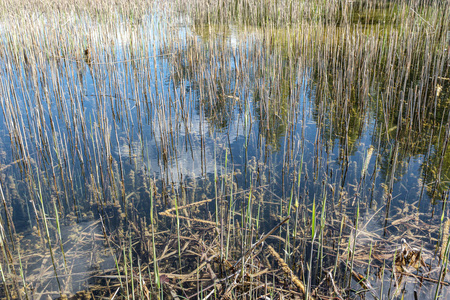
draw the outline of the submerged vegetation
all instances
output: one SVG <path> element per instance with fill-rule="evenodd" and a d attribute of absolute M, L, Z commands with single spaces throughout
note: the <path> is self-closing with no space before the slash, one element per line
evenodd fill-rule
<path fill-rule="evenodd" d="M 447 205 L 450 195 L 450 8 L 447 1 L 323 1 L 197 0 L 181 1 L 7 0 L 0 3 L 0 196 L 0 298 L 7 299 L 337 299 L 433 299 L 450 297 L 449 258 L 450 215 Z"/>

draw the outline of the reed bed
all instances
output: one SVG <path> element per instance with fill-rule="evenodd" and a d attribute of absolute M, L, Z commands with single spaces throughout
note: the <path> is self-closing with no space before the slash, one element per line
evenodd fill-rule
<path fill-rule="evenodd" d="M 448 297 L 449 176 L 448 143 L 450 133 L 449 88 L 450 10 L 448 4 L 431 1 L 353 2 L 224 0 L 220 1 L 114 1 L 3 1 L 0 5 L 0 103 L 2 108 L 0 147 L 0 253 L 1 297 L 7 299 L 192 299 L 237 299 L 420 298 Z"/>

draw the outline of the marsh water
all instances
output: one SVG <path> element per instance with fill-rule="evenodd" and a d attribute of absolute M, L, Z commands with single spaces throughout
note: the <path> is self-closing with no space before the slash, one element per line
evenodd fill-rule
<path fill-rule="evenodd" d="M 118 16 L 113 26 L 103 26 L 102 21 L 85 16 L 76 22 L 70 19 L 63 25 L 46 14 L 31 17 L 50 25 L 17 37 L 0 25 L 3 48 L 0 54 L 1 147 L 0 162 L 2 197 L 1 233 L 2 241 L 2 298 L 52 299 L 88 291 L 94 296 L 131 298 L 133 285 L 122 284 L 147 276 L 154 289 L 168 277 L 176 286 L 178 274 L 187 274 L 196 269 L 189 238 L 205 241 L 204 252 L 213 244 L 220 257 L 235 262 L 261 237 L 290 215 L 290 220 L 266 241 L 277 249 L 294 273 L 319 295 L 338 293 L 333 285 L 323 283 L 329 271 L 349 297 L 425 299 L 448 295 L 445 256 L 450 178 L 449 130 L 449 58 L 444 40 L 424 55 L 412 56 L 406 72 L 400 56 L 415 49 L 400 49 L 391 57 L 382 46 L 379 60 L 372 58 L 371 47 L 379 47 L 375 39 L 399 28 L 386 18 L 361 28 L 366 19 L 359 14 L 350 26 L 323 24 L 314 29 L 276 26 L 269 29 L 251 25 L 227 24 L 199 24 L 184 16 L 169 20 L 159 12 L 131 20 Z M 79 44 L 64 32 L 85 29 Z M 153 297 L 175 298 L 171 287 Z M 422 254 L 419 261 L 406 260 L 406 253 Z M 46 39 L 59 39 L 59 50 Z M 363 285 L 355 274 L 368 275 Z M 135 293 L 148 297 L 145 287 Z M 32 51 L 37 42 L 40 53 Z M 289 283 L 278 284 L 288 290 Z"/>

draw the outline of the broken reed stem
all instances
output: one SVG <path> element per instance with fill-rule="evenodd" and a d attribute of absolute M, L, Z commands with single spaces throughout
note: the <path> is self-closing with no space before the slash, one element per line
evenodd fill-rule
<path fill-rule="evenodd" d="M 208 199 L 200 201 L 182 206 L 178 207 L 178 210 L 194 207 L 200 206 L 204 204 L 208 203 L 214 200 L 214 198 L 210 199 Z M 168 209 L 164 211 L 159 213 L 159 215 L 164 216 L 172 217 L 176 217 L 176 215 L 172 215 L 171 212 L 176 211 L 177 209 L 175 206 L 174 208 Z M 214 225 L 217 225 L 215 224 L 217 223 L 213 222 Z M 181 219 L 181 216 L 180 217 Z"/>
<path fill-rule="evenodd" d="M 267 245 L 267 247 L 271 255 L 274 256 L 283 271 L 292 281 L 299 289 L 303 294 L 306 294 L 306 290 L 305 286 L 300 280 L 293 272 L 285 262 L 275 250 L 269 245 Z"/>
<path fill-rule="evenodd" d="M 183 219 L 196 222 L 203 223 L 215 226 L 218 224 L 215 222 L 205 220 L 196 218 L 191 218 L 183 216 L 170 214 L 172 213 L 172 212 L 177 210 L 178 208 L 178 211 L 183 210 L 187 208 L 197 207 L 206 204 L 216 199 L 214 198 L 210 198 L 212 199 L 208 199 L 188 204 L 183 206 L 171 208 L 159 213 L 159 215 L 168 217 L 172 218 L 176 218 Z M 223 197 L 228 197 L 234 195 L 236 195 L 247 192 L 249 190 L 245 190 L 237 192 L 225 196 Z M 286 220 L 285 220 L 277 226 L 277 228 L 283 224 L 283 223 L 289 219 L 288 217 Z M 268 185 L 263 185 L 259 187 L 258 188 L 258 189 L 266 187 Z M 271 231 L 270 235 L 273 231 Z"/>

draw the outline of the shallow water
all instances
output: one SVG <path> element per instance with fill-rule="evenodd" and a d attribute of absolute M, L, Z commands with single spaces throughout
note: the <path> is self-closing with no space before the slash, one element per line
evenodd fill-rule
<path fill-rule="evenodd" d="M 2 52 L 0 94 L 3 111 L 0 131 L 5 133 L 1 139 L 2 186 L 8 214 L 3 211 L 2 222 L 5 233 L 28 234 L 40 229 L 41 252 L 46 253 L 45 215 L 51 225 L 49 238 L 55 242 L 54 251 L 58 252 L 58 232 L 54 214 L 60 215 L 63 244 L 70 240 L 63 231 L 80 222 L 104 222 L 106 231 L 111 234 L 144 222 L 149 225 L 152 206 L 155 214 L 174 207 L 206 199 L 219 197 L 227 202 L 225 207 L 238 213 L 230 219 L 243 220 L 244 215 L 256 218 L 254 228 L 256 236 L 267 232 L 289 213 L 291 218 L 289 234 L 298 226 L 309 224 L 313 205 L 324 219 L 332 237 L 338 237 L 340 223 L 345 217 L 350 233 L 337 242 L 345 245 L 356 229 L 361 238 L 357 248 L 368 251 L 374 243 L 391 253 L 402 246 L 401 238 L 432 256 L 440 235 L 439 225 L 449 216 L 446 206 L 450 178 L 449 155 L 445 144 L 448 139 L 448 81 L 438 81 L 443 90 L 438 93 L 432 84 L 422 101 L 436 101 L 435 115 L 400 119 L 395 117 L 398 106 L 392 105 L 393 114 L 387 117 L 388 105 L 384 102 L 390 82 L 374 74 L 367 91 L 359 91 L 357 87 L 340 86 L 339 76 L 347 76 L 344 69 L 326 79 L 321 74 L 324 63 L 304 47 L 297 51 L 289 49 L 299 34 L 293 30 L 277 29 L 272 34 L 258 28 L 234 26 L 194 26 L 186 17 L 181 24 L 166 24 L 166 19 L 151 15 L 143 18 L 144 22 L 131 26 L 126 21 L 104 31 L 86 29 L 93 42 L 79 50 L 79 57 L 57 57 L 49 54 L 32 61 L 33 54 L 15 61 L 11 53 Z M 217 212 L 223 207 L 214 201 L 187 215 L 221 224 Z M 68 263 L 79 267 L 72 280 L 86 281 L 86 276 L 76 279 L 76 273 L 88 274 L 89 268 L 115 269 L 111 257 L 107 262 L 82 264 L 72 260 Z M 372 274 L 371 281 L 377 293 L 394 295 L 388 271 L 380 280 Z M 421 297 L 428 295 L 435 287 L 431 284 L 422 289 L 420 281 L 409 278 Z M 176 228 L 169 218 L 159 217 L 156 226 L 162 231 Z M 234 183 L 236 192 L 254 191 L 255 201 L 238 194 L 233 200 L 228 196 Z M 332 91 L 348 89 L 344 120 L 341 114 L 343 101 Z M 52 294 L 57 288 L 54 280 L 39 288 L 39 292 Z M 413 78 L 408 83 L 411 92 L 429 79 Z M 80 285 L 66 283 L 68 294 L 82 290 Z M 100 226 L 92 235 L 93 240 L 103 238 Z M 412 92 L 402 105 L 413 110 L 406 102 L 415 97 Z M 154 181 L 155 201 L 148 193 Z M 310 242 L 303 252 L 307 255 L 311 248 Z M 29 268 L 27 274 L 35 274 L 37 269 Z M 95 247 L 105 247 L 104 243 L 94 243 Z M 352 286 L 358 290 L 358 285 L 353 279 Z M 5 44 L 8 36 L 1 32 Z M 59 266 L 55 272 L 65 273 Z M 440 76 L 446 77 L 447 67 Z M 385 260 L 392 265 L 393 257 Z M 344 61 L 346 53 L 340 52 Z"/>

